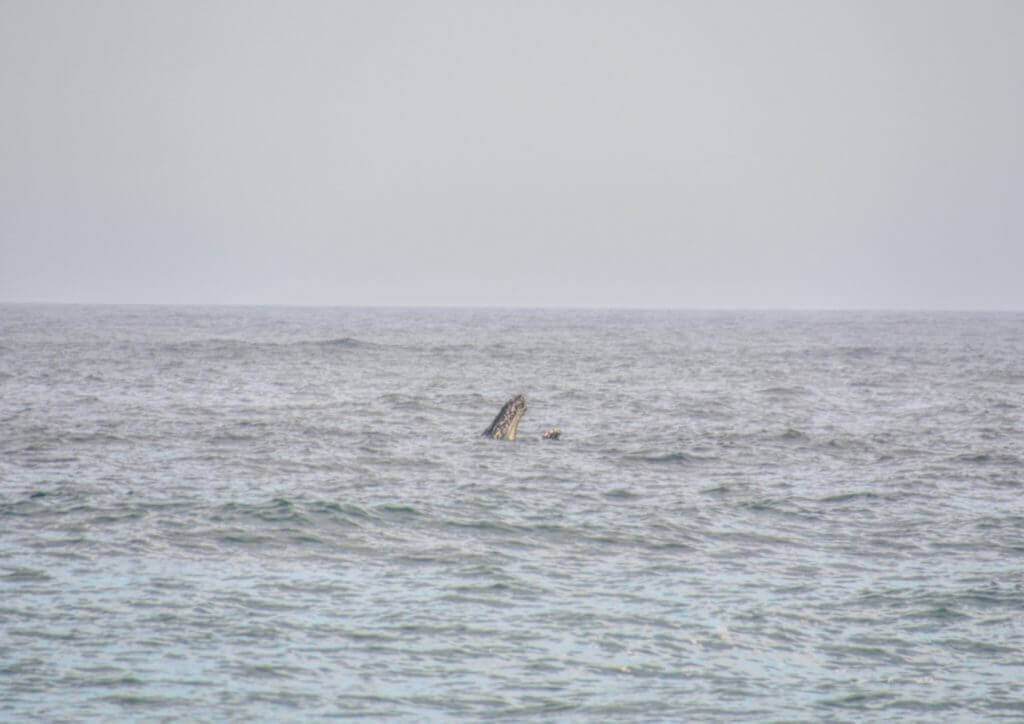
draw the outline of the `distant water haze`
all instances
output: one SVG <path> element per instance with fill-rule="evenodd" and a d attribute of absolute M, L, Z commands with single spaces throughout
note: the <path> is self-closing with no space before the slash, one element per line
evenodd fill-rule
<path fill-rule="evenodd" d="M 829 308 L 1024 309 L 1024 141 L 1024 14 L 1015 2 L 830 2 L 444 3 L 56 1 L 13 0 L 0 4 L 0 301 L 382 305 Z"/>

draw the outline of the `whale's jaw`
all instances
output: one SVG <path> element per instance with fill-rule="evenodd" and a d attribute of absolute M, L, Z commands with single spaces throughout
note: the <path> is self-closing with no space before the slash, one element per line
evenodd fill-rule
<path fill-rule="evenodd" d="M 483 436 L 504 440 L 515 440 L 520 422 L 527 409 L 526 398 L 522 395 L 517 395 L 506 402 L 490 426 L 483 432 Z"/>

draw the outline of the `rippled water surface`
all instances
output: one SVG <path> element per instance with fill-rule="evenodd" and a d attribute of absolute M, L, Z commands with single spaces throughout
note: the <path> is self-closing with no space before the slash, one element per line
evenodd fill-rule
<path fill-rule="evenodd" d="M 1024 716 L 1024 314 L 739 313 L 0 306 L 0 719 L 305 719 L 351 715 L 411 720 L 498 716 L 557 720 L 820 719 L 966 720 Z M 498 442 L 479 437 L 505 400 L 520 391 L 530 400 L 517 442 Z M 559 442 L 539 439 L 553 425 L 565 431 Z"/>

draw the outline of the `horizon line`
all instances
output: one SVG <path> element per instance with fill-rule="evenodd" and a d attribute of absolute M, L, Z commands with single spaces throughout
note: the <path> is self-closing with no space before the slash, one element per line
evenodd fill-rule
<path fill-rule="evenodd" d="M 0 300 L 0 306 L 136 307 L 223 308 L 349 309 L 504 311 L 609 311 L 688 312 L 817 312 L 906 313 L 1024 313 L 1024 308 L 961 307 L 796 307 L 772 306 L 758 307 L 736 306 L 668 306 L 556 305 L 448 304 L 387 304 L 252 302 L 98 302 L 35 300 Z"/>

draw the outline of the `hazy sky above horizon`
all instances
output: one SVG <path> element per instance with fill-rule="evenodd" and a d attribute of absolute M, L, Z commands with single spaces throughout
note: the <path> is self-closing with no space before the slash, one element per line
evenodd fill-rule
<path fill-rule="evenodd" d="M 1024 4 L 1010 1 L 676 2 L 276 2 L 237 0 L 204 2 L 0 0 L 0 301 L 734 308 L 1024 309 Z"/>

